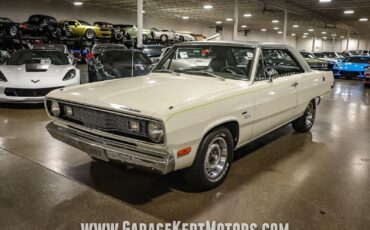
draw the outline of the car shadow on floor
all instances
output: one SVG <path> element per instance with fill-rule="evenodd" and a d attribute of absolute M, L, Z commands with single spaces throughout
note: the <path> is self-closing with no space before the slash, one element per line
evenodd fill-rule
<path fill-rule="evenodd" d="M 136 169 L 126 169 L 122 164 L 113 164 L 97 161 L 92 161 L 90 165 L 90 179 L 87 175 L 81 176 L 73 177 L 101 192 L 105 193 L 133 205 L 144 205 L 156 198 L 172 192 L 184 194 L 184 192 L 191 196 L 191 194 L 203 194 L 190 188 L 187 184 L 182 171 L 163 176 L 149 172 Z M 213 190 L 206 192 L 207 194 L 216 192 L 222 190 L 231 190 L 241 184 L 233 182 L 233 171 L 248 167 L 248 173 L 242 172 L 245 176 L 242 183 L 246 183 L 261 172 L 269 168 L 274 164 L 294 153 L 296 148 L 303 144 L 308 139 L 312 142 L 311 134 L 295 134 L 291 127 L 285 127 L 277 130 L 243 147 L 235 152 L 234 163 L 230 174 L 223 185 Z M 255 158 L 250 166 L 247 157 L 255 154 L 267 154 L 272 156 L 265 156 L 265 161 L 259 164 L 255 164 Z M 286 145 L 284 152 L 280 152 L 282 148 L 275 148 L 281 144 L 273 142 L 279 142 L 280 138 L 289 139 L 293 138 L 297 139 L 293 145 Z M 86 170 L 89 163 L 85 163 L 72 171 L 77 171 Z M 262 149 L 269 145 L 272 145 L 273 151 L 266 152 Z M 243 164 L 236 164 L 243 159 Z"/>

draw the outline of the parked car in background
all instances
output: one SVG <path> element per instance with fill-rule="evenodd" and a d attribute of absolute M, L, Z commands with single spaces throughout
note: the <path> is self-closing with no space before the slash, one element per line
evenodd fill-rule
<path fill-rule="evenodd" d="M 335 52 L 325 51 L 327 52 L 323 52 L 326 56 L 333 59 L 338 59 L 336 60 L 343 58 L 343 57 L 339 52 Z"/>
<path fill-rule="evenodd" d="M 370 60 L 370 56 L 352 56 L 345 58 L 343 61 L 336 64 L 333 69 L 334 77 L 344 77 L 347 79 L 358 78 L 362 79 L 364 78 L 364 74 L 366 69 L 369 65 Z"/>
<path fill-rule="evenodd" d="M 325 54 L 321 52 L 301 52 L 302 56 L 306 58 L 311 58 L 326 61 L 328 64 L 327 68 L 330 70 L 332 70 L 333 66 L 338 62 L 338 60 L 334 58 L 330 58 Z"/>
<path fill-rule="evenodd" d="M 174 32 L 170 31 L 162 31 L 156 28 L 152 28 L 151 30 L 153 35 L 153 39 L 157 41 L 165 42 L 178 40 L 178 37 Z"/>
<path fill-rule="evenodd" d="M 110 162 L 119 162 L 144 168 L 164 174 L 183 169 L 187 180 L 193 188 L 204 190 L 213 188 L 221 184 L 227 176 L 231 167 L 235 150 L 276 129 L 290 123 L 297 132 L 308 132 L 314 124 L 317 104 L 324 97 L 330 93 L 333 82 L 333 73 L 312 71 L 299 53 L 289 46 L 274 44 L 266 44 L 239 42 L 193 42 L 176 44 L 147 76 L 84 85 L 50 93 L 46 100 L 46 110 L 52 121 L 47 127 L 51 136 L 88 153 L 92 158 Z M 208 54 L 211 59 L 208 66 L 194 68 L 190 65 L 186 68 L 178 66 L 172 59 L 179 53 L 178 49 L 186 50 L 196 48 L 203 54 Z M 264 65 L 270 62 L 269 58 L 260 53 L 276 53 L 285 52 L 289 65 Z M 236 54 L 248 54 L 249 62 L 244 58 L 237 58 Z M 67 114 L 60 111 L 69 111 Z"/>
<path fill-rule="evenodd" d="M 65 54 L 56 50 L 19 50 L 12 54 L 6 64 L 0 66 L 0 102 L 7 102 L 11 103 L 15 102 L 38 103 L 42 103 L 46 94 L 55 89 L 62 88 L 66 86 L 76 85 L 80 84 L 80 71 L 71 64 Z"/>
<path fill-rule="evenodd" d="M 175 35 L 175 39 L 179 42 L 191 41 L 195 41 L 195 38 L 189 34 L 181 33 L 179 33 L 173 30 L 169 30 L 170 29 L 166 30 L 161 30 L 164 32 L 169 32 L 174 34 Z"/>
<path fill-rule="evenodd" d="M 111 31 L 112 39 L 115 41 L 119 41 L 123 40 L 124 36 L 124 32 L 125 33 L 123 29 L 115 27 L 114 26 L 112 23 L 106 22 L 94 22 L 93 25 L 100 28 L 102 30 L 109 29 Z"/>
<path fill-rule="evenodd" d="M 136 50 L 103 50 L 102 54 L 98 57 L 97 57 L 95 61 L 90 64 L 89 73 L 89 82 L 103 81 L 108 80 L 112 80 L 122 78 L 133 77 L 147 75 L 150 71 L 153 66 L 152 62 L 143 52 Z"/>
<path fill-rule="evenodd" d="M 53 40 L 60 39 L 62 32 L 62 31 L 56 19 L 53 17 L 45 15 L 31 15 L 28 20 L 29 21 L 21 23 L 19 27 L 23 37 L 44 37 L 48 39 Z"/>
<path fill-rule="evenodd" d="M 19 34 L 19 23 L 16 23 L 11 20 L 8 18 L 0 17 L 0 38 L 3 37 L 7 36 L 12 37 L 17 37 Z"/>
<path fill-rule="evenodd" d="M 68 28 L 63 29 L 65 30 L 69 30 L 68 34 L 70 34 L 70 37 L 84 37 L 89 40 L 92 40 L 96 38 L 111 38 L 112 34 L 110 29 L 108 28 L 102 28 L 95 26 L 93 26 L 87 22 L 82 20 L 64 20 L 59 22 L 60 25 L 67 26 L 68 24 Z"/>
<path fill-rule="evenodd" d="M 327 61 L 311 58 L 305 58 L 305 59 L 310 67 L 312 69 L 322 71 L 326 71 L 330 70 L 328 67 L 328 63 Z"/>
<path fill-rule="evenodd" d="M 127 41 L 128 40 L 136 40 L 137 38 L 137 36 L 138 30 L 136 25 L 115 25 L 115 27 L 124 28 L 125 33 Z M 145 43 L 153 40 L 153 35 L 152 31 L 147 29 L 143 29 L 142 33 L 143 38 L 143 42 Z"/>
<path fill-rule="evenodd" d="M 143 45 L 142 49 L 145 54 L 153 61 L 151 62 L 157 62 L 161 56 L 162 50 L 166 48 L 166 46 L 162 45 Z"/>
<path fill-rule="evenodd" d="M 364 77 L 364 85 L 365 87 L 369 87 L 370 85 L 370 66 L 365 68 Z"/>

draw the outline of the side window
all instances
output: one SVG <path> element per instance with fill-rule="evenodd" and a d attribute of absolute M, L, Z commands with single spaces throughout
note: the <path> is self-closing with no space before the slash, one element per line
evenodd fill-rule
<path fill-rule="evenodd" d="M 267 71 L 274 70 L 277 72 L 279 77 L 283 77 L 305 72 L 289 51 L 284 49 L 264 49 L 262 50 L 264 59 L 265 67 Z"/>
<path fill-rule="evenodd" d="M 75 22 L 73 21 L 68 21 L 68 25 L 70 25 L 74 26 L 75 24 Z"/>
<path fill-rule="evenodd" d="M 268 80 L 268 78 L 265 71 L 264 64 L 264 60 L 261 54 L 258 61 L 258 62 L 256 74 L 255 79 L 255 81 L 261 81 Z"/>

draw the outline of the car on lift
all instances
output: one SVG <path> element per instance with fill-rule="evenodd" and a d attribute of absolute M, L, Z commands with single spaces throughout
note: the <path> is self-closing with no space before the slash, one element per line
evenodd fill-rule
<path fill-rule="evenodd" d="M 177 32 L 173 30 L 168 29 L 166 30 L 161 30 L 164 32 L 170 32 L 174 34 L 175 35 L 175 39 L 179 42 L 194 41 L 195 41 L 195 38 L 189 34 Z"/>
<path fill-rule="evenodd" d="M 124 29 L 123 29 L 116 27 L 111 23 L 107 22 L 102 22 L 98 21 L 100 22 L 94 22 L 93 25 L 100 28 L 102 30 L 109 29 L 111 32 L 112 37 L 113 41 L 122 41 L 124 37 L 124 33 L 125 33 Z"/>
<path fill-rule="evenodd" d="M 8 36 L 12 38 L 17 37 L 19 34 L 19 23 L 16 23 L 14 22 L 8 18 L 2 17 L 0 17 L 0 38 L 3 37 Z"/>
<path fill-rule="evenodd" d="M 61 38 L 62 32 L 62 31 L 57 21 L 54 17 L 45 15 L 31 15 L 28 19 L 28 21 L 20 24 L 19 28 L 22 36 L 26 38 L 33 37 L 39 38 L 37 37 L 45 38 L 51 40 L 56 40 Z"/>
<path fill-rule="evenodd" d="M 143 45 L 142 50 L 154 63 L 158 61 L 160 58 L 162 52 L 166 47 L 167 46 L 155 44 L 150 44 L 152 45 L 146 44 L 148 45 Z"/>
<path fill-rule="evenodd" d="M 93 82 L 110 80 L 147 75 L 150 71 L 153 66 L 152 62 L 142 51 L 136 50 L 130 49 L 132 50 L 104 50 L 100 56 L 95 59 L 95 61 L 90 64 L 89 71 L 89 82 Z"/>
<path fill-rule="evenodd" d="M 126 39 L 129 41 L 134 41 L 138 38 L 137 37 L 138 30 L 136 25 L 132 25 L 116 24 L 114 27 L 123 29 L 125 32 Z M 152 41 L 153 41 L 153 35 L 152 31 L 147 29 L 143 29 L 142 34 L 143 42 L 146 43 Z"/>
<path fill-rule="evenodd" d="M 46 94 L 55 89 L 62 88 L 69 86 L 80 84 L 80 71 L 74 66 L 70 62 L 64 53 L 56 50 L 37 50 L 30 49 L 26 50 L 21 50 L 14 52 L 6 62 L 5 65 L 0 65 L 0 102 L 15 103 L 42 103 Z"/>
<path fill-rule="evenodd" d="M 111 29 L 107 28 L 102 28 L 95 26 L 93 26 L 87 22 L 82 20 L 63 20 L 58 23 L 62 26 L 64 31 L 68 31 L 67 36 L 68 37 L 83 37 L 89 40 L 93 40 L 96 38 L 111 38 L 112 34 Z"/>
<path fill-rule="evenodd" d="M 56 90 L 48 94 L 45 102 L 46 110 L 52 121 L 47 125 L 47 129 L 53 137 L 86 152 L 94 159 L 109 162 L 118 162 L 143 168 L 164 174 L 183 169 L 183 174 L 194 191 L 211 189 L 221 184 L 227 176 L 233 162 L 234 151 L 268 133 L 290 123 L 297 132 L 308 132 L 314 124 L 317 104 L 330 93 L 334 81 L 332 72 L 312 71 L 305 60 L 295 49 L 285 45 L 266 43 L 238 42 L 189 42 L 175 44 L 168 54 L 157 64 L 149 75 L 84 85 L 63 90 Z M 211 59 L 208 65 L 201 68 L 178 66 L 173 60 L 179 49 L 193 49 L 198 48 L 200 54 L 207 54 Z M 269 59 L 274 52 L 284 52 L 288 64 L 272 65 Z M 247 58 L 236 57 L 240 54 L 247 54 Z"/>
<path fill-rule="evenodd" d="M 179 38 L 179 36 L 174 33 L 174 32 L 166 30 L 167 31 L 160 30 L 156 28 L 152 28 L 151 30 L 152 32 L 153 38 L 155 41 L 159 41 L 163 43 L 165 43 L 171 41 L 177 41 Z"/>
<path fill-rule="evenodd" d="M 334 65 L 333 69 L 334 77 L 345 77 L 346 79 L 350 79 L 355 78 L 364 79 L 365 77 L 365 72 L 370 62 L 370 56 L 350 56 L 345 58 L 344 59 L 344 60 Z"/>

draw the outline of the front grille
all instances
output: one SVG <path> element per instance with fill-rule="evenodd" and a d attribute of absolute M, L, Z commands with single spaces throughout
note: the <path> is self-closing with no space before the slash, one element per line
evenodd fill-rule
<path fill-rule="evenodd" d="M 13 97 L 40 97 L 44 96 L 53 90 L 60 88 L 61 87 L 53 87 L 55 88 L 50 88 L 32 89 L 12 88 L 5 88 L 5 90 L 4 92 L 6 96 Z"/>
<path fill-rule="evenodd" d="M 341 71 L 341 75 L 343 76 L 350 77 L 356 77 L 361 74 L 359 73 L 361 72 L 356 71 Z"/>
<path fill-rule="evenodd" d="M 108 133 L 127 137 L 149 142 L 154 142 L 148 137 L 147 128 L 148 120 L 127 116 L 123 114 L 117 114 L 102 110 L 93 108 L 87 108 L 83 106 L 60 102 L 61 113 L 59 118 L 82 126 L 96 130 Z M 140 123 L 140 132 L 131 131 L 128 126 L 129 121 L 136 121 Z M 73 111 L 73 115 L 67 115 L 65 111 L 66 111 L 66 107 L 70 107 Z M 50 103 L 48 100 L 48 108 L 50 112 Z"/>

